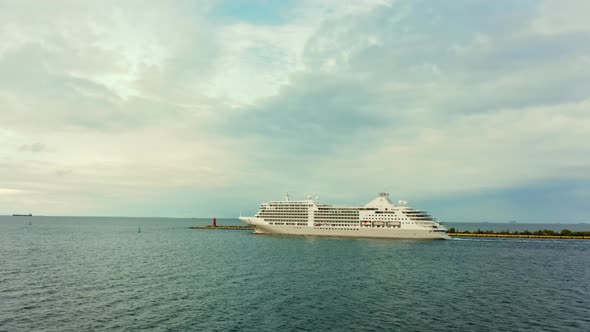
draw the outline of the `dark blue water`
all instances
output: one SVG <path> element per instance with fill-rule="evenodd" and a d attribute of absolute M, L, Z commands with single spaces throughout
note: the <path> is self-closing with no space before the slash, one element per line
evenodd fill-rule
<path fill-rule="evenodd" d="M 562 230 L 567 229 L 571 231 L 590 231 L 590 224 L 586 223 L 568 224 L 537 224 L 515 223 L 491 223 L 487 222 L 479 223 L 470 223 L 466 222 L 462 223 L 444 222 L 445 226 L 449 228 L 453 227 L 458 230 L 465 231 L 475 231 L 479 229 L 483 231 L 487 230 L 498 231 L 502 231 L 509 230 L 510 232 L 519 231 L 530 231 L 532 232 L 545 229 L 561 232 Z"/>
<path fill-rule="evenodd" d="M 512 239 L 456 239 L 448 241 L 415 241 L 292 237 L 253 235 L 246 231 L 190 230 L 189 225 L 208 222 L 182 219 L 0 217 L 0 331 L 272 331 L 375 330 L 410 331 L 454 330 L 463 331 L 588 331 L 590 326 L 590 240 Z"/>

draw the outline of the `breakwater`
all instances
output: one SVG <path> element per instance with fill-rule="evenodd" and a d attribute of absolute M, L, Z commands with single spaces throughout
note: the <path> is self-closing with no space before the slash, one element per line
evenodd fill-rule
<path fill-rule="evenodd" d="M 229 230 L 252 230 L 254 229 L 250 226 L 246 226 L 230 225 L 222 226 L 207 225 L 203 226 L 191 226 L 188 228 L 195 229 L 211 229 L 216 230 L 214 229 Z"/>
<path fill-rule="evenodd" d="M 498 233 L 458 232 L 449 232 L 448 235 L 452 237 L 479 237 L 502 238 L 535 238 L 558 239 L 590 239 L 590 235 L 555 235 L 533 234 L 518 234 Z M 207 225 L 202 226 L 190 226 L 189 229 L 199 229 L 222 230 L 253 230 L 253 227 L 249 226 L 229 225 L 221 226 Z"/>
<path fill-rule="evenodd" d="M 536 238 L 559 239 L 590 239 L 590 231 L 574 231 L 567 229 L 562 229 L 561 231 L 557 231 L 549 229 L 545 229 L 534 231 L 525 230 L 523 231 L 497 230 L 498 231 L 477 229 L 476 231 L 459 230 L 452 227 L 448 229 L 449 236 L 472 237 L 484 237 L 507 238 Z"/>
<path fill-rule="evenodd" d="M 576 236 L 554 235 L 546 235 L 524 234 L 513 234 L 491 233 L 448 233 L 449 236 L 456 237 L 482 237 L 505 238 L 536 238 L 559 239 L 590 239 L 590 236 Z"/>

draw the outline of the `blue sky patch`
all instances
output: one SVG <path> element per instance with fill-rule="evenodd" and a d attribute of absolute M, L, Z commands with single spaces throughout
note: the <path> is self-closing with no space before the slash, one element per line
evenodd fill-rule
<path fill-rule="evenodd" d="M 294 6 L 294 2 L 286 0 L 285 1 L 275 0 L 256 0 L 252 1 L 244 0 L 233 0 L 231 1 L 224 1 L 218 6 L 214 8 L 211 14 L 215 16 L 234 19 L 238 21 L 242 21 L 255 24 L 268 24 L 272 25 L 285 23 L 288 19 L 288 10 Z"/>

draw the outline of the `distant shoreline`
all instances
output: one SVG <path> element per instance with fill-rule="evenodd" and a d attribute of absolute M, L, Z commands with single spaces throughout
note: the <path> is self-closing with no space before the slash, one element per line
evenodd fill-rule
<path fill-rule="evenodd" d="M 573 236 L 551 235 L 536 235 L 532 234 L 528 235 L 518 234 L 489 233 L 448 233 L 449 236 L 454 237 L 481 237 L 504 238 L 536 238 L 559 239 L 590 239 L 590 235 L 586 236 L 582 235 L 578 236 Z"/>
<path fill-rule="evenodd" d="M 522 231 L 499 230 L 499 231 L 477 229 L 476 231 L 461 231 L 452 227 L 448 229 L 449 236 L 481 237 L 492 237 L 515 238 L 542 238 L 575 239 L 590 239 L 590 231 L 572 231 L 568 229 L 563 229 L 560 231 L 556 231 L 548 229 L 533 231 L 526 230 Z"/>

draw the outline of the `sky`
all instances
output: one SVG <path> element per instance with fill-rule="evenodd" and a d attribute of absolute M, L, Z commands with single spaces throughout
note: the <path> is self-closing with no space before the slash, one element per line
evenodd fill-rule
<path fill-rule="evenodd" d="M 404 199 L 444 221 L 590 222 L 590 25 L 587 19 L 589 0 L 466 0 L 442 1 L 366 0 L 287 1 L 257 0 L 146 1 L 0 0 L 0 214 L 199 217 L 232 217 L 254 213 L 261 202 L 282 198 L 287 191 L 293 199 L 319 195 L 321 203 L 364 205 L 380 192 L 389 192 L 394 201 Z"/>

